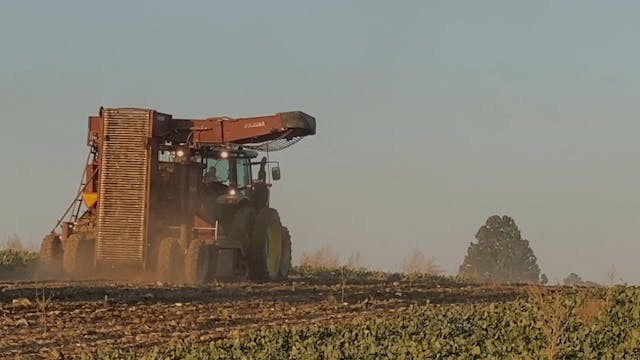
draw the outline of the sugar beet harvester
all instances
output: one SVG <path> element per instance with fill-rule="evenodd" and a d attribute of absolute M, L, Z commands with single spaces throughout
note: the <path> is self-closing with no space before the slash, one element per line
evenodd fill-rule
<path fill-rule="evenodd" d="M 90 116 L 88 142 L 90 152 L 78 195 L 54 230 L 43 239 L 40 253 L 41 263 L 47 274 L 78 278 L 116 274 L 121 271 L 128 273 L 155 273 L 160 281 L 198 283 L 213 279 L 235 279 L 278 280 L 288 277 L 291 258 L 291 242 L 289 231 L 282 225 L 277 211 L 269 206 L 271 181 L 280 179 L 279 163 L 268 159 L 269 152 L 285 148 L 316 131 L 316 119 L 302 112 L 288 112 L 267 116 L 234 119 L 225 117 L 201 119 L 180 119 L 153 110 L 133 108 L 101 108 L 98 116 Z M 258 160 L 259 150 L 267 155 Z"/>

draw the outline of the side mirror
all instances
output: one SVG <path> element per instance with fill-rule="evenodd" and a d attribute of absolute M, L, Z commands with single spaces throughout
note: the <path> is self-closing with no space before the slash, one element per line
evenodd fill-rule
<path fill-rule="evenodd" d="M 280 180 L 281 176 L 281 172 L 279 166 L 276 166 L 271 169 L 271 171 L 272 179 L 275 181 Z"/>

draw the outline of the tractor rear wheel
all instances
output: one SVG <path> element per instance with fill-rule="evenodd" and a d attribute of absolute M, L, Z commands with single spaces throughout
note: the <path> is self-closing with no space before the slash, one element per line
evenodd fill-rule
<path fill-rule="evenodd" d="M 177 238 L 168 237 L 161 240 L 158 252 L 157 272 L 159 281 L 176 283 L 180 282 L 183 274 L 183 268 L 184 256 Z"/>
<path fill-rule="evenodd" d="M 64 244 L 63 251 L 62 265 L 65 273 L 74 278 L 85 278 L 89 276 L 94 262 L 94 241 L 86 237 L 86 235 L 82 233 L 75 233 L 68 237 Z"/>
<path fill-rule="evenodd" d="M 190 242 L 185 259 L 185 278 L 188 284 L 200 284 L 206 282 L 209 271 L 210 260 L 209 249 L 207 245 L 203 240 L 195 239 Z"/>
<path fill-rule="evenodd" d="M 280 265 L 280 279 L 287 279 L 291 268 L 291 237 L 288 228 L 282 226 L 282 253 Z"/>
<path fill-rule="evenodd" d="M 53 278 L 59 276 L 62 271 L 62 263 L 63 253 L 62 244 L 59 236 L 53 233 L 46 236 L 42 241 L 39 255 L 40 263 L 40 272 L 42 276 Z"/>
<path fill-rule="evenodd" d="M 257 215 L 252 241 L 248 250 L 250 278 L 257 280 L 266 280 L 275 281 L 280 279 L 280 270 L 282 257 L 283 243 L 283 234 L 282 227 L 279 216 L 276 210 L 271 208 L 263 208 Z"/>

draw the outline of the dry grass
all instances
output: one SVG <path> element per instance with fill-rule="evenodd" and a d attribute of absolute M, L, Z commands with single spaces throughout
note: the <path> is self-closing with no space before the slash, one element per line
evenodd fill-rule
<path fill-rule="evenodd" d="M 3 247 L 4 249 L 9 250 L 23 251 L 27 250 L 25 246 L 23 244 L 20 238 L 17 234 L 13 234 L 13 235 L 7 237 L 4 242 Z"/>
<path fill-rule="evenodd" d="M 609 272 L 608 273 L 608 281 L 605 302 L 608 307 L 609 303 L 610 305 L 613 298 L 614 293 L 614 289 L 616 285 L 616 278 L 618 278 L 616 270 L 615 265 L 612 265 Z M 622 279 L 618 279 L 621 280 L 622 282 Z"/>
<path fill-rule="evenodd" d="M 586 325 L 591 324 L 597 319 L 607 306 L 607 300 L 597 299 L 593 298 L 587 300 L 581 307 L 577 309 L 576 314 L 578 319 L 581 323 Z"/>
<path fill-rule="evenodd" d="M 361 254 L 358 252 L 352 252 L 346 264 L 346 268 L 352 270 L 356 270 L 365 269 L 365 267 L 362 261 Z"/>
<path fill-rule="evenodd" d="M 298 265 L 304 267 L 333 269 L 343 267 L 343 265 L 337 252 L 327 246 L 321 248 L 312 252 L 304 253 L 299 257 Z M 445 271 L 436 263 L 435 259 L 428 259 L 422 251 L 415 249 L 408 254 L 401 268 L 404 273 L 410 275 L 424 274 L 431 275 L 441 275 Z M 344 268 L 351 270 L 359 270 L 366 269 L 362 260 L 361 253 L 353 251 L 344 265 Z"/>
<path fill-rule="evenodd" d="M 36 304 L 40 317 L 41 324 L 43 327 L 43 333 L 46 334 L 47 332 L 47 308 L 51 302 L 52 294 L 47 297 L 44 289 L 39 293 L 36 287 Z"/>
<path fill-rule="evenodd" d="M 567 326 L 571 311 L 564 304 L 561 296 L 551 294 L 549 289 L 538 285 L 529 285 L 526 290 L 530 300 L 539 307 L 540 315 L 540 320 L 542 324 L 541 329 L 547 339 L 547 347 L 544 352 L 547 359 L 551 360 L 556 359 L 560 346 L 560 338 Z"/>
<path fill-rule="evenodd" d="M 402 271 L 406 274 L 420 274 L 437 275 L 441 275 L 443 272 L 442 268 L 435 262 L 435 259 L 427 259 L 424 253 L 418 249 L 415 249 L 410 252 L 402 266 Z"/>
<path fill-rule="evenodd" d="M 40 243 L 23 242 L 19 235 L 15 234 L 5 237 L 4 241 L 0 241 L 0 249 L 5 250 L 11 250 L 23 252 L 39 252 Z"/>
<path fill-rule="evenodd" d="M 340 266 L 340 260 L 339 255 L 328 246 L 325 246 L 315 251 L 310 253 L 303 253 L 300 258 L 299 263 L 300 266 L 306 266 L 318 268 L 336 268 Z"/>
<path fill-rule="evenodd" d="M 604 299 L 596 297 L 587 298 L 584 303 L 576 307 L 564 303 L 562 296 L 553 294 L 551 290 L 543 286 L 537 285 L 531 285 L 527 286 L 526 291 L 531 301 L 538 306 L 540 319 L 542 324 L 541 329 L 547 339 L 547 347 L 545 351 L 546 358 L 550 360 L 557 358 L 561 348 L 560 338 L 565 331 L 569 322 L 572 312 L 575 313 L 577 321 L 584 325 L 588 325 L 593 324 L 610 305 L 614 294 L 615 267 L 609 274 L 610 283 L 607 289 Z"/>

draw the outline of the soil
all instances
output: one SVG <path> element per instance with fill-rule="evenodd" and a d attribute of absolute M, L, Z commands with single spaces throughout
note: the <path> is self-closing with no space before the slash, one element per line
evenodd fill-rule
<path fill-rule="evenodd" d="M 249 330 L 284 324 L 331 323 L 345 322 L 356 317 L 373 317 L 390 316 L 413 305 L 510 301 L 526 294 L 523 286 L 457 286 L 453 284 L 441 285 L 423 281 L 367 281 L 343 284 L 338 281 L 291 281 L 280 283 L 220 283 L 194 287 L 152 283 L 135 284 L 107 281 L 65 282 L 5 281 L 0 283 L 0 353 L 8 357 L 25 358 L 50 358 L 60 355 L 71 356 L 103 349 L 122 349 L 141 350 L 179 340 L 202 342 L 238 335 Z"/>

